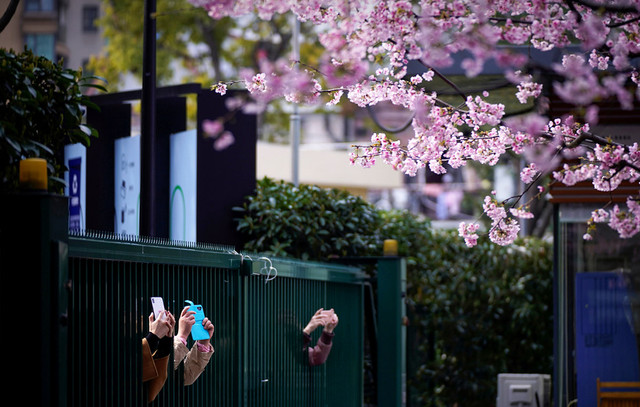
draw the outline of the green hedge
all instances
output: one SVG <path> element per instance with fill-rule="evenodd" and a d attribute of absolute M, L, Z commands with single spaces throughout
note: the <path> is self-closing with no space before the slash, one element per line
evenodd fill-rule
<path fill-rule="evenodd" d="M 83 124 L 84 108 L 97 108 L 81 90 L 86 87 L 93 87 L 104 90 L 102 86 L 92 83 L 95 77 L 83 77 L 82 72 L 63 68 L 61 63 L 55 63 L 43 57 L 36 56 L 28 49 L 20 53 L 0 48 L 0 97 L 3 102 L 0 106 L 0 190 L 10 191 L 18 188 L 18 170 L 20 159 L 37 157 L 47 159 L 50 191 L 61 192 L 64 185 L 63 176 L 66 169 L 61 155 L 65 144 L 80 143 L 86 146 L 90 144 L 90 137 L 97 137 L 97 131 Z"/>
<path fill-rule="evenodd" d="M 372 232 L 381 226 L 381 215 L 377 210 L 364 200 L 337 189 L 328 190 L 309 185 L 294 186 L 283 182 L 276 182 L 268 178 L 258 181 L 258 187 L 255 195 L 249 197 L 243 208 L 235 209 L 244 215 L 238 221 L 238 230 L 248 238 L 245 250 L 268 253 L 274 256 L 291 257 L 307 260 L 326 260 L 332 257 L 339 257 L 369 254 L 379 246 L 379 242 Z"/>
<path fill-rule="evenodd" d="M 242 208 L 238 208 L 238 229 L 249 241 L 244 249 L 273 255 L 324 261 L 336 256 L 360 256 L 381 255 L 383 239 L 397 239 L 400 254 L 407 259 L 408 362 L 407 366 L 409 401 L 411 405 L 458 406 L 488 406 L 495 403 L 498 373 L 552 373 L 552 260 L 550 243 L 533 238 L 519 239 L 513 244 L 503 248 L 481 237 L 476 247 L 468 248 L 454 230 L 433 230 L 430 221 L 405 211 L 382 211 L 363 200 L 343 191 L 304 185 L 297 187 L 265 178 L 259 181 L 255 195 L 250 197 Z"/>

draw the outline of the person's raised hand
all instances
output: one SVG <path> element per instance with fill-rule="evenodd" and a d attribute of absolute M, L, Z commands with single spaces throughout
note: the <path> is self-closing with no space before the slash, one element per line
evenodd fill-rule
<path fill-rule="evenodd" d="M 332 333 L 339 321 L 338 317 L 334 310 L 332 308 L 329 313 L 326 314 L 327 320 L 326 324 L 324 326 L 324 331 L 330 333 Z"/>
<path fill-rule="evenodd" d="M 185 306 L 182 311 L 178 323 L 178 338 L 184 341 L 186 341 L 191 331 L 192 327 L 195 323 L 195 311 L 189 311 L 189 306 Z"/>
<path fill-rule="evenodd" d="M 316 312 L 312 317 L 305 328 L 304 327 L 303 332 L 309 335 L 319 326 L 324 326 L 326 322 L 326 319 L 323 308 L 319 308 Z"/>
<path fill-rule="evenodd" d="M 149 331 L 159 338 L 162 338 L 172 333 L 173 326 L 172 325 L 169 317 L 171 314 L 166 311 L 162 311 L 159 318 L 156 320 L 152 312 L 149 316 Z"/>
<path fill-rule="evenodd" d="M 214 332 L 214 326 L 212 322 L 207 318 L 205 317 L 202 322 L 202 324 L 204 328 L 209 334 L 209 339 L 198 340 L 199 344 L 207 346 L 210 342 L 210 339 L 212 336 Z"/>
<path fill-rule="evenodd" d="M 164 311 L 166 312 L 166 319 L 169 325 L 169 332 L 166 336 L 173 337 L 175 328 L 175 319 L 172 313 L 168 311 Z"/>

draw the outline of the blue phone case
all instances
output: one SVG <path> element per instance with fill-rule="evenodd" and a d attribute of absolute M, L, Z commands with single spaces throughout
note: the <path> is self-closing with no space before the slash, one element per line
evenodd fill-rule
<path fill-rule="evenodd" d="M 202 305 L 194 305 L 192 301 L 186 300 L 186 301 L 190 306 L 189 311 L 195 311 L 195 323 L 192 327 L 191 331 L 191 335 L 193 340 L 197 340 L 210 339 L 209 332 L 203 327 L 202 322 L 205 317 Z"/>

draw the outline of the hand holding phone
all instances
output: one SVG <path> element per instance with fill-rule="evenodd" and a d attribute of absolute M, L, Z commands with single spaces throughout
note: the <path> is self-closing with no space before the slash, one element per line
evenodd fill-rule
<path fill-rule="evenodd" d="M 151 297 L 152 308 L 153 310 L 155 320 L 159 320 L 157 319 L 163 320 L 166 316 L 164 311 L 165 311 L 164 305 L 162 297 Z"/>
<path fill-rule="evenodd" d="M 191 329 L 191 335 L 193 340 L 201 340 L 210 338 L 209 332 L 204 328 L 203 323 L 205 316 L 202 305 L 195 305 L 191 300 L 186 300 L 184 301 L 190 305 L 189 310 L 194 312 L 195 322 Z"/>

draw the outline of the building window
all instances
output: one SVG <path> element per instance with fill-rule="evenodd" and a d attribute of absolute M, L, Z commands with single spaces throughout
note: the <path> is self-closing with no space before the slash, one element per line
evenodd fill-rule
<path fill-rule="evenodd" d="M 51 12 L 55 11 L 55 0 L 26 0 L 25 7 L 25 11 L 32 12 Z"/>
<path fill-rule="evenodd" d="M 25 34 L 25 43 L 26 47 L 30 49 L 35 55 L 42 56 L 49 59 L 53 61 L 55 56 L 55 34 Z"/>
<path fill-rule="evenodd" d="M 84 32 L 96 32 L 97 30 L 96 22 L 98 15 L 99 10 L 97 5 L 85 5 L 83 8 L 83 19 L 82 24 Z"/>

